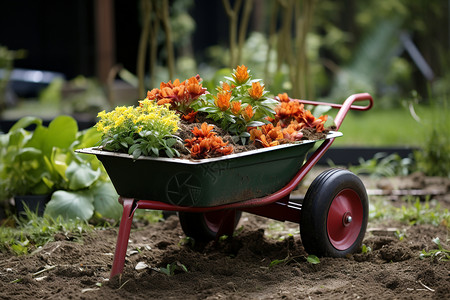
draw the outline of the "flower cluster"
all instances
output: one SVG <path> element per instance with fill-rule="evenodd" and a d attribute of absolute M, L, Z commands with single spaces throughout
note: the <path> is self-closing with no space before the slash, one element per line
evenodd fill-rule
<path fill-rule="evenodd" d="M 113 151 L 126 152 L 133 155 L 136 159 L 139 155 L 158 156 L 163 149 L 168 157 L 179 156 L 178 151 L 173 148 L 178 139 L 174 136 L 178 129 L 179 118 L 175 111 L 169 109 L 168 105 L 158 105 L 153 101 L 146 99 L 138 102 L 141 104 L 137 107 L 131 106 L 126 107 L 122 106 L 117 107 L 112 111 L 107 113 L 103 111 L 98 114 L 99 120 L 95 126 L 97 130 L 103 133 L 101 141 L 104 150 Z"/>
<path fill-rule="evenodd" d="M 269 123 L 266 117 L 273 117 L 275 112 L 274 109 L 278 102 L 277 100 L 267 98 L 268 91 L 265 90 L 265 86 L 261 84 L 260 79 L 251 80 L 250 72 L 245 65 L 237 67 L 233 72 L 230 77 L 225 77 L 226 81 L 222 82 L 216 89 L 218 93 L 214 94 L 205 94 L 199 97 L 199 101 L 194 106 L 194 110 L 208 113 L 208 118 L 220 123 L 220 127 L 227 131 L 232 135 L 236 142 L 240 140 L 243 145 L 250 136 L 248 129 L 252 127 L 259 126 Z"/>
<path fill-rule="evenodd" d="M 159 88 L 152 89 L 138 107 L 119 107 L 107 114 L 104 110 L 97 115 L 101 119 L 96 125 L 97 130 L 103 133 L 101 142 L 104 150 L 127 152 L 136 158 L 142 155 L 159 156 L 162 150 L 169 157 L 180 156 L 175 146 L 182 139 L 176 135 L 180 119 L 190 122 L 197 121 L 199 111 L 204 113 L 206 118 L 230 134 L 234 142 L 245 145 L 249 139 L 259 146 L 268 147 L 290 142 L 298 141 L 304 138 L 304 128 L 310 128 L 319 133 L 323 131 L 327 116 L 314 117 L 300 101 L 289 98 L 287 94 L 279 94 L 274 100 L 268 97 L 268 92 L 260 79 L 253 79 L 247 67 L 242 65 L 234 69 L 230 77 L 226 77 L 216 88 L 216 94 L 208 93 L 202 85 L 202 81 L 199 75 L 195 76 L 183 81 L 178 80 L 162 82 Z M 192 131 L 194 138 L 185 140 L 185 147 L 188 148 L 193 158 L 213 157 L 233 153 L 233 147 L 219 137 L 216 132 L 212 132 L 213 126 L 203 123 L 200 129 L 196 127 Z"/>
<path fill-rule="evenodd" d="M 170 104 L 171 108 L 176 110 L 181 113 L 183 118 L 189 121 L 193 121 L 195 118 L 195 114 L 190 106 L 199 96 L 206 93 L 206 88 L 203 88 L 201 82 L 202 81 L 199 75 L 198 75 L 181 82 L 177 78 L 173 83 L 170 81 L 166 83 L 161 82 L 159 89 L 155 88 L 147 92 L 147 99 L 156 101 L 158 105 Z"/>
<path fill-rule="evenodd" d="M 276 113 L 274 119 L 271 119 L 272 123 L 256 128 L 250 129 L 250 140 L 254 141 L 256 144 L 265 147 L 269 147 L 278 145 L 282 143 L 298 141 L 302 140 L 304 135 L 301 130 L 305 128 L 314 128 L 318 132 L 322 132 L 324 129 L 324 125 L 327 120 L 327 115 L 318 117 L 320 118 L 315 118 L 310 111 L 305 109 L 303 104 L 298 101 L 299 100 L 290 99 L 286 93 L 276 96 L 280 103 L 275 109 Z"/>
<path fill-rule="evenodd" d="M 185 145 L 190 151 L 192 158 L 202 158 L 213 157 L 231 154 L 233 151 L 233 147 L 226 142 L 223 141 L 222 138 L 216 135 L 216 132 L 211 132 L 214 127 L 203 122 L 200 129 L 196 127 L 191 131 L 194 135 L 194 138 L 185 140 Z"/>
<path fill-rule="evenodd" d="M 317 132 L 322 132 L 324 129 L 324 125 L 327 120 L 328 116 L 326 115 L 322 115 L 318 118 L 315 118 L 310 111 L 305 109 L 303 104 L 299 101 L 294 99 L 290 99 L 286 93 L 282 94 L 278 94 L 277 98 L 280 102 L 279 106 L 275 108 L 276 114 L 276 120 L 279 121 L 281 126 L 285 127 L 292 123 L 298 123 L 300 129 L 307 127 L 310 128 L 315 128 Z"/>

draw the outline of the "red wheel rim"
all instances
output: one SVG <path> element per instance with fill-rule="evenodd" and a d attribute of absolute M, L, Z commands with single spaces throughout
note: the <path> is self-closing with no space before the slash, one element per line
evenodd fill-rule
<path fill-rule="evenodd" d="M 356 192 L 350 189 L 344 189 L 333 200 L 328 211 L 327 224 L 327 229 L 328 237 L 332 245 L 338 250 L 345 250 L 351 247 L 357 239 L 361 229 L 363 218 L 363 207 L 360 198 Z"/>
<path fill-rule="evenodd" d="M 213 211 L 205 213 L 204 212 L 204 216 L 205 222 L 208 228 L 213 232 L 218 232 L 223 218 L 226 213 L 223 211 L 217 210 L 219 211 Z"/>

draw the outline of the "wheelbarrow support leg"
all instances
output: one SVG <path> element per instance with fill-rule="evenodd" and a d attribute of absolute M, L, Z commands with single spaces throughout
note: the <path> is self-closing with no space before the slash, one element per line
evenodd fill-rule
<path fill-rule="evenodd" d="M 122 273 L 123 271 L 130 232 L 134 213 L 137 207 L 135 199 L 131 198 L 125 198 L 119 197 L 119 202 L 123 203 L 123 212 L 120 224 L 118 236 L 115 251 L 113 264 L 112 269 L 110 274 L 110 278 Z"/>

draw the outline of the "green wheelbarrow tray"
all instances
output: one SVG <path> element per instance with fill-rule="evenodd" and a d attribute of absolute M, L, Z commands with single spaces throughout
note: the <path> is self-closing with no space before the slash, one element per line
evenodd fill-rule
<path fill-rule="evenodd" d="M 312 149 L 316 141 L 307 140 L 297 143 L 287 144 L 219 157 L 197 160 L 174 158 L 152 157 L 140 157 L 136 159 L 127 154 L 104 151 L 99 148 L 89 148 L 77 150 L 78 153 L 94 154 L 103 164 L 118 194 L 122 197 L 157 201 L 177 206 L 192 207 L 210 207 L 239 202 L 266 196 L 283 188 L 295 175 L 303 165 L 308 151 Z M 325 139 L 333 139 L 343 135 L 339 132 L 329 132 Z"/>

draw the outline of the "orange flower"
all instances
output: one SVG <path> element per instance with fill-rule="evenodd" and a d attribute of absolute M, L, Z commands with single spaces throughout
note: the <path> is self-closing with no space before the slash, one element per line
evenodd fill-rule
<path fill-rule="evenodd" d="M 252 82 L 252 89 L 251 87 L 248 91 L 250 96 L 251 97 L 256 100 L 261 98 L 263 94 L 264 90 L 264 84 L 262 87 L 261 84 L 258 82 Z"/>
<path fill-rule="evenodd" d="M 283 124 L 288 124 L 291 120 L 295 120 L 299 122 L 302 121 L 303 116 L 305 111 L 304 109 L 304 105 L 298 101 L 294 100 L 292 100 L 288 102 L 280 102 L 280 103 L 275 109 L 277 119 L 281 120 L 285 120 L 282 125 L 284 128 Z"/>
<path fill-rule="evenodd" d="M 192 96 L 194 98 L 199 95 L 201 95 L 204 91 L 202 88 L 202 86 L 197 78 L 198 77 L 190 77 L 188 81 L 186 87 L 188 91 Z"/>
<path fill-rule="evenodd" d="M 172 99 L 168 98 L 163 98 L 159 100 L 158 100 L 157 104 L 160 105 L 168 104 L 172 104 L 173 100 L 172 102 Z"/>
<path fill-rule="evenodd" d="M 215 104 L 220 110 L 225 111 L 230 107 L 230 104 L 231 92 L 226 91 L 222 91 L 217 94 L 217 97 L 213 97 L 215 98 Z"/>
<path fill-rule="evenodd" d="M 231 87 L 230 86 L 227 82 L 223 82 L 222 85 L 222 90 L 225 91 L 231 91 Z"/>
<path fill-rule="evenodd" d="M 289 124 L 287 128 L 283 129 L 283 135 L 285 139 L 292 141 L 298 141 L 302 139 L 303 137 L 303 133 L 299 131 L 302 127 L 302 125 L 295 121 L 294 121 Z"/>
<path fill-rule="evenodd" d="M 278 94 L 278 98 L 280 102 L 289 102 L 290 100 L 290 99 L 287 93 L 282 93 L 284 94 Z"/>
<path fill-rule="evenodd" d="M 198 127 L 194 127 L 194 129 L 190 131 L 197 137 L 210 137 L 216 134 L 216 133 L 211 131 L 214 127 L 215 126 L 209 125 L 205 122 L 203 122 L 200 130 Z"/>
<path fill-rule="evenodd" d="M 233 101 L 232 103 L 231 101 L 231 111 L 234 115 L 238 115 L 241 109 L 241 102 L 237 101 Z"/>
<path fill-rule="evenodd" d="M 158 99 L 157 98 L 160 92 L 160 90 L 156 88 L 152 89 L 151 91 L 147 91 L 147 99 L 152 100 Z"/>
<path fill-rule="evenodd" d="M 171 89 L 173 88 L 168 87 L 164 87 L 162 90 L 161 88 L 160 95 L 165 98 L 167 97 L 171 97 L 175 96 L 175 94 L 173 90 Z"/>
<path fill-rule="evenodd" d="M 317 119 L 322 121 L 317 125 L 316 128 L 317 132 L 322 132 L 324 129 L 324 125 L 328 118 L 328 115 L 322 115 Z"/>
<path fill-rule="evenodd" d="M 261 135 L 262 135 L 262 131 L 258 129 L 254 128 L 250 130 L 250 140 L 254 141 L 258 139 L 260 139 Z"/>
<path fill-rule="evenodd" d="M 192 111 L 191 112 L 187 114 L 184 114 L 180 117 L 184 120 L 190 123 L 192 123 L 196 121 L 196 116 L 198 112 Z"/>
<path fill-rule="evenodd" d="M 249 78 L 249 74 L 246 66 L 244 65 L 240 66 L 237 66 L 236 70 L 235 71 L 232 75 L 233 79 L 235 80 L 237 84 L 242 84 L 246 82 Z"/>
<path fill-rule="evenodd" d="M 228 146 L 228 142 L 224 142 L 221 137 L 216 136 L 216 133 L 211 131 L 214 128 L 206 123 L 202 123 L 200 130 L 196 126 L 192 131 L 195 137 L 191 139 L 185 139 L 185 146 L 189 148 L 191 153 L 191 157 L 196 158 L 201 158 L 212 157 L 231 154 L 233 151 L 233 146 Z"/>
<path fill-rule="evenodd" d="M 245 120 L 248 121 L 253 117 L 254 113 L 253 114 L 253 109 L 251 105 L 249 105 L 241 112 L 243 113 L 241 113 Z"/>

